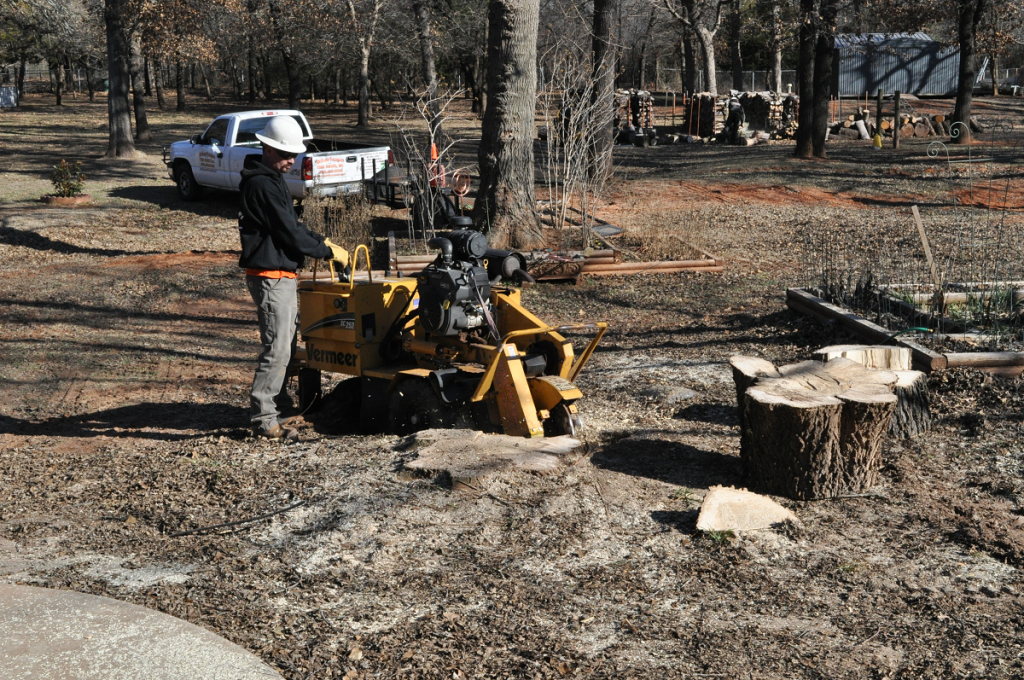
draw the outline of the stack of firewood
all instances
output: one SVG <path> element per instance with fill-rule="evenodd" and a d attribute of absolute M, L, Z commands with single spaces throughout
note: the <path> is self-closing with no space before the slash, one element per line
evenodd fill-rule
<path fill-rule="evenodd" d="M 693 113 L 695 120 L 691 129 L 697 130 L 697 136 L 704 138 L 714 137 L 721 132 L 728 114 L 728 96 L 716 96 L 709 93 L 701 93 L 697 98 L 697 105 Z"/>
<path fill-rule="evenodd" d="M 772 92 L 746 92 L 739 95 L 739 101 L 744 110 L 747 125 L 749 130 L 758 131 L 774 131 L 782 128 L 783 112 L 784 105 L 782 96 Z"/>

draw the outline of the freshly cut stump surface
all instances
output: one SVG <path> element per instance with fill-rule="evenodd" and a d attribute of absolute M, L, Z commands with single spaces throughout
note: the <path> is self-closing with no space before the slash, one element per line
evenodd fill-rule
<path fill-rule="evenodd" d="M 849 359 L 869 368 L 892 370 L 911 370 L 912 353 L 909 348 L 899 346 L 883 345 L 835 345 L 822 348 L 813 353 L 812 357 L 818 361 L 825 362 L 840 357 Z"/>
<path fill-rule="evenodd" d="M 415 433 L 413 444 L 417 449 L 418 457 L 404 464 L 409 469 L 435 473 L 446 472 L 454 483 L 474 485 L 494 474 L 511 470 L 539 473 L 552 472 L 564 464 L 561 457 L 572 452 L 581 445 L 580 441 L 568 436 L 551 437 L 530 439 L 499 434 L 489 434 L 473 430 L 455 429 L 431 429 Z"/>
<path fill-rule="evenodd" d="M 0 584 L 0 678 L 7 680 L 242 680 L 281 680 L 281 676 L 252 653 L 203 628 L 154 610 L 108 598 L 64 590 Z"/>

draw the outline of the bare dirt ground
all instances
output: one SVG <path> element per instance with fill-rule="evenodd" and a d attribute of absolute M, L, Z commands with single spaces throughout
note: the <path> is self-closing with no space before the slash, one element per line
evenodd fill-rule
<path fill-rule="evenodd" d="M 103 162 L 105 105 L 72 101 L 59 112 L 42 97 L 29 97 L 22 110 L 0 112 L 0 577 L 8 581 L 101 594 L 159 609 L 213 630 L 263 657 L 289 678 L 1007 678 L 1024 676 L 1024 498 L 1020 384 L 964 370 L 931 377 L 936 428 L 918 439 L 885 444 L 883 486 L 864 496 L 807 504 L 781 500 L 799 516 L 801 527 L 728 538 L 697 534 L 696 509 L 710 484 L 744 485 L 728 356 L 745 352 L 783 363 L 804 359 L 818 346 L 849 340 L 840 331 L 797 316 L 784 308 L 784 288 L 807 283 L 807 233 L 828 222 L 864 229 L 897 222 L 893 211 L 940 192 L 922 141 L 879 152 L 857 143 L 835 144 L 829 161 L 796 162 L 789 146 L 617 149 L 617 178 L 602 216 L 628 228 L 655 220 L 728 259 L 723 275 L 635 276 L 529 288 L 523 298 L 543 319 L 606 319 L 612 328 L 581 380 L 586 446 L 553 475 L 502 474 L 478 489 L 458 492 L 402 469 L 412 452 L 397 436 L 330 435 L 307 427 L 299 444 L 283 445 L 255 440 L 248 434 L 246 412 L 257 339 L 255 317 L 236 263 L 235 198 L 216 191 L 200 204 L 181 204 L 159 161 L 159 144 L 189 136 L 224 105 L 205 105 L 187 114 L 150 112 L 157 138 L 138 162 Z M 62 157 L 85 161 L 95 205 L 70 211 L 39 207 L 50 167 Z M 320 106 L 309 111 L 318 133 L 364 139 L 351 125 L 352 110 Z M 208 531 L 193 530 L 286 509 L 266 520 Z M 657 395 L 688 387 L 698 396 L 671 405 Z M 1018 100 L 999 100 L 999 112 L 1019 120 Z M 368 134 L 377 140 L 393 138 L 383 118 Z"/>

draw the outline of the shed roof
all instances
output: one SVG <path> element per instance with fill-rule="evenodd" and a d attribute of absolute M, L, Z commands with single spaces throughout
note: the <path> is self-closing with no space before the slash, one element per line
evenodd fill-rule
<path fill-rule="evenodd" d="M 934 45 L 938 43 L 927 34 L 922 32 L 914 33 L 874 33 L 852 34 L 836 34 L 834 45 L 836 49 L 845 48 L 867 46 L 912 47 L 920 47 L 926 45 Z"/>

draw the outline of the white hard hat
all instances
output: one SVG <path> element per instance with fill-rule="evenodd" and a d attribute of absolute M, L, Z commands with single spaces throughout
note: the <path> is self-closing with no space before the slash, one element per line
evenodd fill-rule
<path fill-rule="evenodd" d="M 302 130 L 298 123 L 290 116 L 280 115 L 270 119 L 261 132 L 255 134 L 256 138 L 263 143 L 279 151 L 298 154 L 306 151 L 305 145 L 302 140 Z"/>

